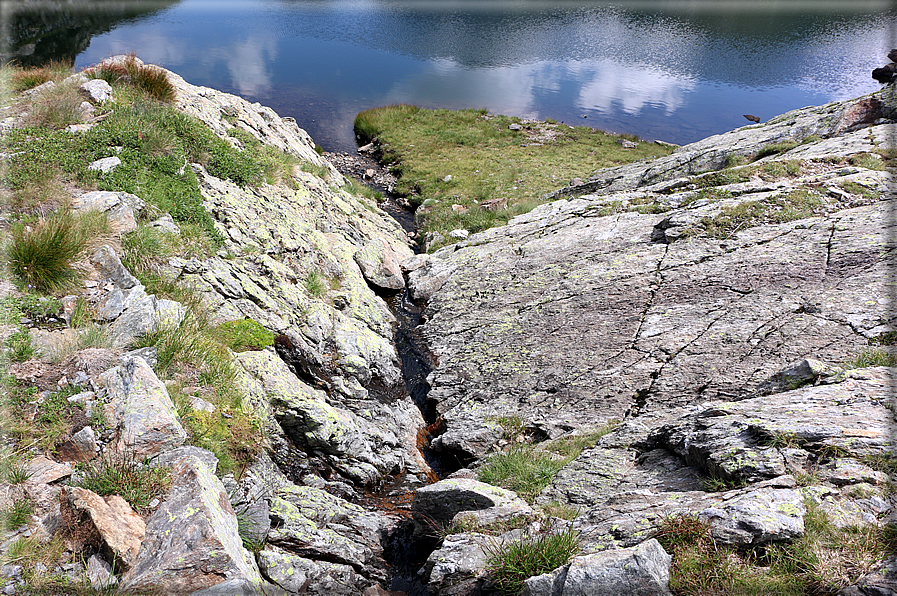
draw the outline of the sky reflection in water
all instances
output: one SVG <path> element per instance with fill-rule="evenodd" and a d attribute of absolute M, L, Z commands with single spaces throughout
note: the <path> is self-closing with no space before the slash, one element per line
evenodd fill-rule
<path fill-rule="evenodd" d="M 412 103 L 426 107 L 485 108 L 497 113 L 555 119 L 684 144 L 747 124 L 741 114 L 754 113 L 765 119 L 794 108 L 857 96 L 880 88 L 869 75 L 894 43 L 895 12 L 884 2 L 789 2 L 780 0 L 664 2 L 544 2 L 523 0 L 442 2 L 417 2 L 378 0 L 184 0 L 165 11 L 125 24 L 95 38 L 76 63 L 81 67 L 113 54 L 134 51 L 144 60 L 171 68 L 190 82 L 236 93 L 292 116 L 325 148 L 347 150 L 355 146 L 350 124 L 358 110 L 391 103 Z"/>

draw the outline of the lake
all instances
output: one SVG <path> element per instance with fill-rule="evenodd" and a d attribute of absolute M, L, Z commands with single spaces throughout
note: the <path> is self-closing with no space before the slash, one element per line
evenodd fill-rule
<path fill-rule="evenodd" d="M 357 111 L 385 104 L 410 103 L 426 107 L 486 108 L 495 113 L 556 120 L 682 144 L 748 124 L 742 114 L 755 114 L 764 120 L 790 109 L 861 95 L 881 88 L 870 76 L 871 69 L 885 64 L 887 50 L 896 46 L 897 12 L 888 1 L 738 0 L 545 2 L 540 0 L 185 0 L 149 3 L 127 2 L 130 12 L 95 27 L 75 57 L 77 68 L 93 64 L 112 54 L 129 52 L 179 73 L 189 82 L 235 93 L 293 117 L 327 150 L 352 150 L 355 146 L 351 125 Z M 116 3 L 106 0 L 93 14 Z M 91 10 L 74 12 L 88 19 Z"/>

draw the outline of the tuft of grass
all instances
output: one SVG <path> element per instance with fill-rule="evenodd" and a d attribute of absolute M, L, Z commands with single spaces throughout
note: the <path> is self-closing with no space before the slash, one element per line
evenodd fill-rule
<path fill-rule="evenodd" d="M 53 61 L 45 65 L 38 67 L 32 67 L 22 68 L 10 67 L 9 85 L 12 91 L 19 92 L 24 91 L 38 86 L 51 80 L 57 80 L 63 78 L 72 72 L 69 64 L 61 61 Z"/>
<path fill-rule="evenodd" d="M 123 236 L 121 258 L 122 262 L 131 273 L 138 277 L 146 273 L 156 273 L 169 257 L 173 255 L 177 239 L 171 238 L 172 234 L 148 225 L 140 225 L 138 229 Z"/>
<path fill-rule="evenodd" d="M 6 355 L 11 362 L 24 362 L 34 357 L 36 353 L 36 351 L 32 344 L 32 339 L 29 331 L 26 327 L 21 327 L 6 339 L 7 350 Z"/>
<path fill-rule="evenodd" d="M 90 307 L 89 302 L 79 295 L 74 306 L 70 321 L 70 327 L 77 329 L 88 327 L 93 319 Z"/>
<path fill-rule="evenodd" d="M 80 486 L 96 493 L 101 496 L 118 495 L 125 499 L 135 511 L 143 514 L 149 512 L 149 503 L 155 498 L 164 495 L 170 486 L 171 474 L 169 468 L 152 466 L 148 460 L 139 461 L 132 455 L 105 455 L 99 463 L 89 463 L 82 466 L 83 476 L 79 483 Z"/>
<path fill-rule="evenodd" d="M 544 194 L 566 187 L 573 177 L 585 178 L 597 169 L 668 154 L 672 149 L 643 141 L 636 149 L 625 149 L 616 142 L 620 137 L 589 128 L 546 122 L 524 124 L 522 130 L 510 130 L 509 125 L 522 123 L 518 118 L 490 114 L 483 110 L 429 110 L 407 105 L 374 108 L 358 114 L 355 121 L 355 133 L 363 143 L 376 138 L 381 163 L 388 164 L 399 179 L 396 185 L 397 192 L 408 196 L 411 203 L 419 205 L 432 198 L 432 203 L 418 212 L 420 235 L 436 231 L 445 237 L 450 230 L 461 228 L 474 232 L 506 223 L 511 217 L 527 212 L 544 202 Z M 482 202 L 497 199 L 503 207 L 483 209 Z M 467 211 L 459 212 L 451 205 L 458 205 Z"/>
<path fill-rule="evenodd" d="M 512 490 L 529 502 L 532 502 L 542 489 L 549 485 L 558 471 L 566 465 L 569 461 L 545 452 L 538 451 L 530 445 L 515 445 L 508 452 L 493 454 L 478 471 L 478 479 L 482 482 L 499 486 Z"/>
<path fill-rule="evenodd" d="M 8 259 L 10 270 L 22 285 L 45 292 L 59 292 L 74 286 L 81 278 L 82 273 L 75 265 L 87 245 L 87 238 L 79 231 L 76 218 L 67 210 L 52 214 L 31 229 L 23 228 L 13 231 L 11 245 L 8 250 Z"/>
<path fill-rule="evenodd" d="M 524 539 L 501 544 L 494 544 L 491 548 L 487 548 L 487 557 L 486 569 L 493 580 L 496 593 L 507 595 L 519 595 L 523 589 L 523 582 L 530 577 L 547 573 L 567 563 L 580 549 L 580 538 L 577 532 L 569 530 L 558 532 L 549 532 L 534 538 Z"/>
<path fill-rule="evenodd" d="M 31 111 L 24 119 L 30 126 L 39 126 L 51 129 L 58 130 L 82 121 L 81 112 L 81 106 L 83 99 L 76 84 L 68 83 L 62 83 L 34 96 L 31 100 Z"/>
<path fill-rule="evenodd" d="M 34 511 L 34 502 L 28 498 L 22 498 L 14 501 L 2 514 L 3 527 L 7 530 L 14 530 L 28 523 Z"/>
<path fill-rule="evenodd" d="M 157 66 L 138 63 L 135 55 L 129 55 L 122 61 L 115 63 L 105 63 L 85 71 L 88 76 L 105 80 L 111 84 L 125 84 L 129 85 L 155 100 L 166 103 L 173 102 L 176 98 L 176 89 L 169 79 L 166 72 Z"/>
<path fill-rule="evenodd" d="M 872 170 L 884 170 L 886 167 L 884 161 L 877 155 L 869 153 L 861 153 L 848 158 L 848 163 L 857 166 Z"/>
<path fill-rule="evenodd" d="M 721 492 L 744 486 L 744 480 L 725 478 L 714 474 L 702 479 L 701 483 L 703 489 L 707 492 Z"/>
<path fill-rule="evenodd" d="M 234 352 L 241 352 L 253 350 L 260 350 L 273 345 L 275 334 L 265 328 L 257 322 L 251 319 L 224 322 L 217 327 L 217 331 L 225 345 Z"/>
<path fill-rule="evenodd" d="M 303 285 L 310 296 L 314 298 L 322 298 L 327 292 L 329 288 L 329 284 L 324 275 L 316 270 L 312 270 L 308 274 Z"/>
<path fill-rule="evenodd" d="M 577 457 L 584 449 L 594 446 L 600 438 L 612 430 L 616 422 L 612 422 L 594 432 L 561 438 L 543 445 L 517 444 L 512 446 L 509 451 L 493 454 L 478 471 L 478 479 L 483 482 L 512 490 L 531 503 L 542 490 L 551 483 L 556 473 Z M 519 431 L 523 427 L 523 422 L 516 417 L 504 418 L 507 432 Z M 521 436 L 517 433 L 511 437 Z"/>
<path fill-rule="evenodd" d="M 561 503 L 553 501 L 542 506 L 542 510 L 548 517 L 554 517 L 569 521 L 574 519 L 579 516 L 580 512 L 577 508 L 565 503 Z"/>
<path fill-rule="evenodd" d="M 528 521 L 527 517 L 523 516 L 516 517 L 505 520 L 501 520 L 486 524 L 480 524 L 475 516 L 460 516 L 458 519 L 447 526 L 439 530 L 439 536 L 443 539 L 449 535 L 463 533 L 479 533 L 494 536 L 498 536 L 512 530 L 519 529 L 526 527 Z"/>
<path fill-rule="evenodd" d="M 801 144 L 796 141 L 780 141 L 782 142 L 768 144 L 760 148 L 754 156 L 753 160 L 755 161 L 768 156 L 787 152 Z"/>

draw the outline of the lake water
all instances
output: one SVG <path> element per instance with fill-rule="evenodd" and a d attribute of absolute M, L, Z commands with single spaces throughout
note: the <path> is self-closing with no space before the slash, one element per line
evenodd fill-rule
<path fill-rule="evenodd" d="M 236 93 L 292 117 L 328 150 L 351 150 L 355 146 L 351 126 L 356 112 L 383 104 L 410 103 L 427 107 L 488 108 L 491 112 L 558 120 L 682 144 L 748 124 L 742 114 L 754 114 L 765 119 L 794 108 L 857 96 L 881 88 L 870 76 L 871 69 L 885 64 L 887 50 L 896 46 L 897 12 L 889 1 L 737 0 L 545 2 L 538 0 L 183 0 L 150 5 L 153 11 L 108 24 L 106 32 L 94 32 L 87 48 L 76 56 L 76 67 L 87 66 L 113 54 L 133 51 L 144 60 L 174 70 L 190 82 Z"/>

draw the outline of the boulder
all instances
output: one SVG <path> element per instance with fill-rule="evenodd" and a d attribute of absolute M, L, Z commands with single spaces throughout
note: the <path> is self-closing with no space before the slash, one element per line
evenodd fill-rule
<path fill-rule="evenodd" d="M 120 571 L 126 571 L 132 567 L 136 560 L 146 532 L 146 526 L 143 520 L 122 497 L 114 495 L 103 498 L 91 491 L 80 487 L 71 487 L 69 496 L 70 502 L 73 508 L 87 513 L 110 552 L 116 568 Z"/>
<path fill-rule="evenodd" d="M 106 212 L 113 227 L 120 233 L 127 233 L 137 229 L 136 217 L 143 209 L 145 205 L 144 201 L 135 195 L 125 192 L 91 191 L 72 198 L 72 208 L 79 210 L 93 210 Z"/>
<path fill-rule="evenodd" d="M 365 245 L 362 249 L 355 253 L 354 258 L 366 280 L 376 287 L 389 290 L 399 290 L 405 287 L 404 279 L 398 257 L 387 242 L 380 240 L 373 240 Z"/>
<path fill-rule="evenodd" d="M 672 558 L 655 539 L 650 539 L 639 545 L 631 548 L 612 550 L 574 558 L 570 563 L 549 574 L 533 577 L 525 581 L 523 595 L 528 596 L 615 596 L 623 594 L 637 596 L 668 596 L 672 594 L 669 588 L 669 569 Z"/>
<path fill-rule="evenodd" d="M 474 596 L 479 594 L 485 579 L 485 571 L 490 551 L 498 541 L 495 537 L 474 533 L 464 533 L 446 536 L 441 546 L 430 554 L 420 574 L 427 582 L 430 593 L 442 596 Z"/>
<path fill-rule="evenodd" d="M 116 448 L 138 457 L 147 457 L 181 446 L 188 436 L 180 423 L 179 417 L 165 386 L 142 358 L 124 355 L 120 365 L 100 375 L 97 382 L 100 387 L 106 390 L 105 420 L 107 425 L 115 431 L 117 437 Z"/>
<path fill-rule="evenodd" d="M 437 528 L 448 524 L 461 511 L 481 510 L 499 507 L 513 507 L 525 515 L 531 513 L 530 508 L 512 491 L 470 479 L 453 478 L 441 481 L 416 489 L 411 509 L 418 515 L 419 523 L 425 525 L 435 524 Z"/>
<path fill-rule="evenodd" d="M 110 245 L 104 245 L 95 251 L 91 257 L 91 262 L 97 270 L 98 273 L 102 278 L 109 279 L 118 287 L 123 290 L 129 289 L 139 285 L 137 279 L 132 276 L 123 265 L 115 250 Z"/>
<path fill-rule="evenodd" d="M 67 463 L 59 463 L 43 456 L 37 456 L 28 463 L 26 470 L 29 476 L 28 481 L 35 484 L 48 484 L 68 477 L 72 475 L 73 469 L 71 465 Z"/>
<path fill-rule="evenodd" d="M 302 593 L 319 596 L 351 596 L 359 594 L 368 581 L 357 574 L 351 565 L 308 559 L 274 547 L 267 548 L 259 553 L 258 560 L 260 570 L 268 580 L 292 594 Z"/>
<path fill-rule="evenodd" d="M 210 452 L 198 458 L 193 448 L 169 453 L 167 458 L 171 463 L 172 485 L 165 500 L 146 521 L 146 535 L 138 555 L 131 568 L 121 579 L 121 589 L 125 591 L 163 591 L 167 594 L 185 595 L 230 581 L 241 586 L 244 594 L 247 588 L 261 594 L 265 584 L 250 553 L 244 549 L 238 531 L 237 520 L 223 485 L 208 462 L 218 462 Z"/>
<path fill-rule="evenodd" d="M 711 525 L 711 533 L 717 544 L 742 548 L 764 545 L 773 542 L 791 541 L 804 533 L 803 517 L 806 512 L 803 497 L 799 491 L 788 489 L 761 488 L 724 501 L 713 507 L 702 510 L 699 514 L 700 518 Z"/>
<path fill-rule="evenodd" d="M 91 79 L 81 84 L 79 88 L 81 94 L 94 104 L 103 104 L 113 99 L 111 87 L 107 81 L 100 79 Z"/>

